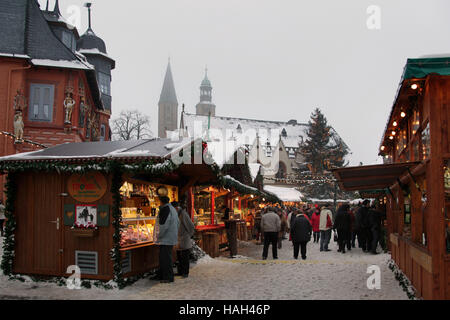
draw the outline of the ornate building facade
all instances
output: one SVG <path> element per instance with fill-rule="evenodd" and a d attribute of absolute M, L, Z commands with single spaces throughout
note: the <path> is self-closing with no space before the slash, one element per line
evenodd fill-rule
<path fill-rule="evenodd" d="M 110 132 L 109 121 L 111 113 L 111 72 L 115 67 L 115 61 L 107 55 L 105 42 L 94 33 L 91 27 L 90 10 L 89 3 L 89 28 L 81 37 L 77 29 L 68 23 L 61 14 L 58 0 L 51 11 L 48 7 L 41 9 L 37 0 L 1 0 L 0 5 L 0 68 L 0 142 L 0 155 L 3 156 L 68 142 L 76 142 L 110 140 Z"/>

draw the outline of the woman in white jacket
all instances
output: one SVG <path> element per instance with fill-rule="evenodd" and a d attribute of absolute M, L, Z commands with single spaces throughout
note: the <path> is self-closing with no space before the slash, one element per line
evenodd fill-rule
<path fill-rule="evenodd" d="M 331 237 L 331 233 L 333 225 L 333 216 L 328 204 L 326 204 L 321 211 L 320 216 L 319 231 L 320 229 L 320 251 L 331 251 L 328 247 Z"/>

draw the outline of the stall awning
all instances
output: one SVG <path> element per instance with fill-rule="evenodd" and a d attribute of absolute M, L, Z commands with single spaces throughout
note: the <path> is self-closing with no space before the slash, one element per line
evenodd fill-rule
<path fill-rule="evenodd" d="M 397 180 L 411 168 L 417 166 L 421 162 L 409 162 L 405 163 L 386 164 L 351 167 L 332 169 L 332 171 L 338 182 L 341 189 L 345 191 L 356 191 L 371 190 L 387 188 L 394 184 Z"/>

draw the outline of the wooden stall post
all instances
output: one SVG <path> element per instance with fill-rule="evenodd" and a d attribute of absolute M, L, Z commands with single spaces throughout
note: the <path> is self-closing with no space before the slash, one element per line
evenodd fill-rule
<path fill-rule="evenodd" d="M 192 187 L 190 187 L 188 191 L 188 207 L 189 213 L 191 217 L 192 221 L 194 221 L 194 199 Z"/>
<path fill-rule="evenodd" d="M 411 224 L 412 240 L 416 243 L 422 243 L 422 232 L 423 228 L 422 209 L 421 195 L 419 191 L 415 185 L 413 181 L 410 186 L 411 192 Z"/>
<path fill-rule="evenodd" d="M 215 206 L 215 193 L 213 189 L 211 192 L 211 225 L 215 224 L 214 222 Z"/>

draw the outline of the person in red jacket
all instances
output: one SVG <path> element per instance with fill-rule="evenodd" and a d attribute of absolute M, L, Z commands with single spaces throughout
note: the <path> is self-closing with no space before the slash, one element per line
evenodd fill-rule
<path fill-rule="evenodd" d="M 320 220 L 320 208 L 316 207 L 315 209 L 316 209 L 313 213 L 311 217 L 311 221 L 313 233 L 314 243 L 316 242 L 319 243 L 320 237 L 320 232 L 319 228 Z"/>

